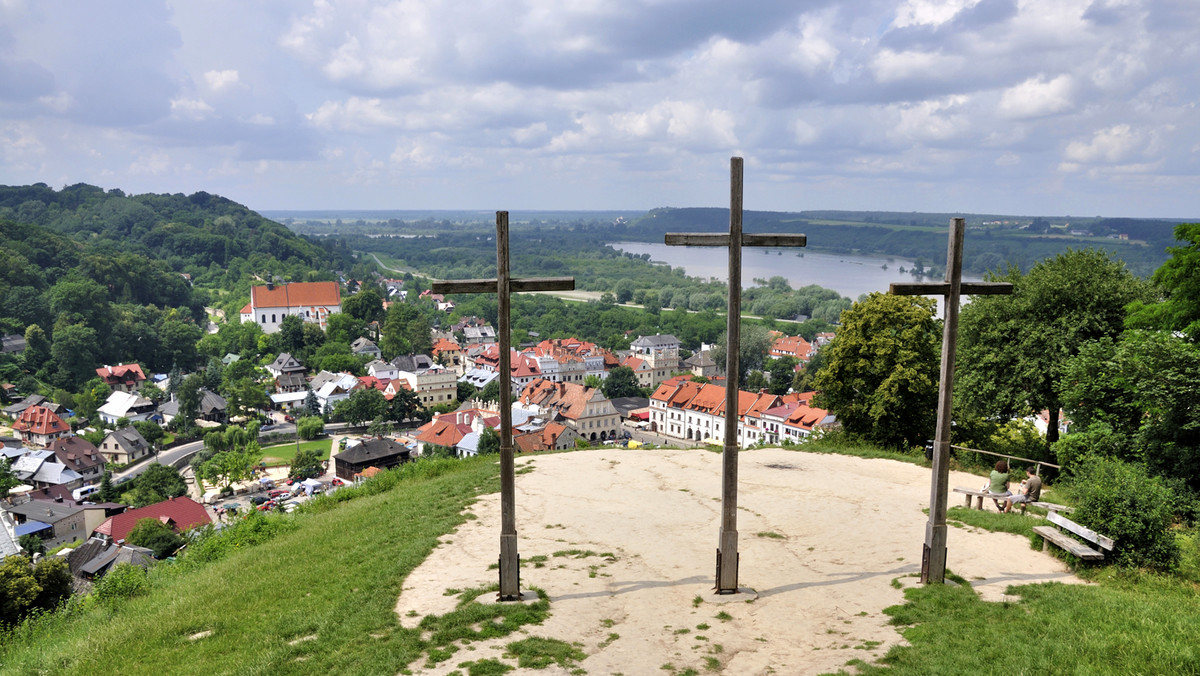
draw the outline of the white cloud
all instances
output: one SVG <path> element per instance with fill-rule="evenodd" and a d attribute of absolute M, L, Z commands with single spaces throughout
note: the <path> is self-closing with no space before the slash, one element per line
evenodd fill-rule
<path fill-rule="evenodd" d="M 929 100 L 911 104 L 904 104 L 892 107 L 892 112 L 899 118 L 892 130 L 893 135 L 920 142 L 933 141 L 943 141 L 957 137 L 965 133 L 970 127 L 969 119 L 962 112 L 969 100 L 966 96 L 957 95 L 935 100 Z"/>
<path fill-rule="evenodd" d="M 193 120 L 202 120 L 207 118 L 215 112 L 213 107 L 204 101 L 199 99 L 192 99 L 179 98 L 171 100 L 170 104 L 172 115 L 178 118 Z"/>
<path fill-rule="evenodd" d="M 238 70 L 229 69 L 218 71 L 214 70 L 204 73 L 204 78 L 207 83 L 209 88 L 215 92 L 219 92 L 236 85 L 239 83 L 239 74 Z"/>
<path fill-rule="evenodd" d="M 1022 119 L 1040 117 L 1065 111 L 1072 107 L 1073 79 L 1069 74 L 1062 74 L 1049 80 L 1041 75 L 1028 79 L 1021 83 L 1004 91 L 1000 99 L 999 110 L 1002 115 L 1009 118 Z"/>
<path fill-rule="evenodd" d="M 951 20 L 964 9 L 972 7 L 978 4 L 981 0 L 908 0 L 897 9 L 892 25 L 898 28 L 923 25 L 939 25 Z"/>
<path fill-rule="evenodd" d="M 358 132 L 367 132 L 399 126 L 400 118 L 386 109 L 383 100 L 379 98 L 369 98 L 351 97 L 344 102 L 326 101 L 314 112 L 306 116 L 316 127 Z"/>
<path fill-rule="evenodd" d="M 1063 152 L 1066 162 L 1078 164 L 1087 164 L 1100 162 L 1113 164 L 1121 162 L 1130 157 L 1143 143 L 1142 137 L 1127 124 L 1121 124 L 1096 131 L 1090 141 L 1071 141 Z"/>
<path fill-rule="evenodd" d="M 933 52 L 909 51 L 898 52 L 885 48 L 878 52 L 870 65 L 872 71 L 879 82 L 886 83 L 904 80 L 934 78 L 955 72 L 961 67 L 961 57 L 949 56 Z"/>

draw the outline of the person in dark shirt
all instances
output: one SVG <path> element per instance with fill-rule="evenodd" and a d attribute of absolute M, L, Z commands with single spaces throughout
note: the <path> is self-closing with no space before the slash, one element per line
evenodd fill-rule
<path fill-rule="evenodd" d="M 1004 512 L 1010 512 L 1014 504 L 1029 503 L 1039 500 L 1042 487 L 1042 483 L 1040 479 L 1034 472 L 1034 468 L 1028 466 L 1026 469 L 1027 478 L 1023 483 L 1024 488 L 1020 493 L 1010 498 Z"/>

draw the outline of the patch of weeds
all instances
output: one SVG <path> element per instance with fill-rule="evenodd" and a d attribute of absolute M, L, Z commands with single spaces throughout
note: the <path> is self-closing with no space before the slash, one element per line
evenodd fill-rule
<path fill-rule="evenodd" d="M 692 599 L 692 604 L 693 608 L 698 607 L 702 604 L 704 600 L 702 596 L 697 595 Z"/>
<path fill-rule="evenodd" d="M 464 518 L 468 520 L 475 520 L 479 518 L 474 514 L 469 512 L 464 514 Z"/>
<path fill-rule="evenodd" d="M 696 625 L 696 629 L 702 631 L 709 629 L 710 627 L 711 626 L 706 623 L 703 623 Z"/>
<path fill-rule="evenodd" d="M 714 644 L 711 649 L 713 654 L 720 654 L 724 652 L 723 644 Z"/>
<path fill-rule="evenodd" d="M 899 580 L 899 578 L 893 578 L 889 585 L 895 589 L 901 589 L 903 586 Z"/>
<path fill-rule="evenodd" d="M 431 647 L 428 651 L 428 658 L 425 667 L 431 668 L 442 662 L 449 660 L 459 649 L 456 645 L 448 645 L 443 647 Z"/>
<path fill-rule="evenodd" d="M 699 641 L 707 641 L 709 640 L 707 636 L 701 635 L 697 634 L 699 635 L 694 636 L 694 640 Z"/>
<path fill-rule="evenodd" d="M 858 658 L 855 658 L 850 660 L 845 663 L 846 666 L 854 667 L 861 671 L 866 670 L 869 666 L 869 664 Z"/>
<path fill-rule="evenodd" d="M 615 625 L 615 621 L 611 619 L 606 618 L 601 620 L 600 624 L 606 628 L 610 628 Z"/>
<path fill-rule="evenodd" d="M 553 553 L 553 557 L 568 557 L 578 559 L 588 558 L 593 556 L 607 559 L 609 564 L 617 561 L 615 555 L 610 552 L 598 553 L 591 550 L 570 549 L 568 550 L 560 550 Z"/>
<path fill-rule="evenodd" d="M 865 611 L 861 611 L 856 615 L 859 617 L 864 617 L 868 615 L 869 614 Z"/>
<path fill-rule="evenodd" d="M 500 661 L 495 658 L 490 658 L 474 662 L 465 662 L 458 665 L 468 670 L 468 676 L 498 676 L 514 669 L 513 667 Z"/>
<path fill-rule="evenodd" d="M 620 638 L 620 635 L 616 633 L 609 633 L 607 638 L 599 643 L 598 646 L 599 649 L 603 649 L 609 646 L 616 640 Z"/>
<path fill-rule="evenodd" d="M 684 635 L 690 633 L 691 630 L 688 628 L 683 628 L 675 630 L 674 630 L 673 634 L 678 635 Z"/>
<path fill-rule="evenodd" d="M 477 600 L 480 596 L 498 591 L 498 585 L 464 590 L 454 610 L 443 615 L 430 615 L 423 618 L 418 626 L 421 631 L 428 634 L 427 644 L 431 662 L 444 661 L 455 648 L 452 643 L 483 640 L 507 636 L 525 625 L 542 623 L 549 615 L 549 598 L 543 590 L 533 587 L 529 588 L 537 594 L 537 600 L 527 603 L 482 603 Z"/>
<path fill-rule="evenodd" d="M 528 474 L 534 472 L 534 467 L 527 465 L 518 469 L 514 470 L 514 476 Z"/>
<path fill-rule="evenodd" d="M 452 588 L 448 588 L 443 594 L 443 596 L 456 596 L 462 593 L 462 589 Z M 414 615 L 415 615 L 415 611 L 412 611 Z"/>
<path fill-rule="evenodd" d="M 415 610 L 410 610 L 406 615 L 406 616 L 411 617 L 417 617 L 419 613 Z"/>
<path fill-rule="evenodd" d="M 521 566 L 524 566 L 532 564 L 535 568 L 544 568 L 549 558 L 545 555 L 535 555 L 526 559 L 522 558 L 520 562 Z"/>
<path fill-rule="evenodd" d="M 559 523 L 557 524 L 549 524 L 545 525 L 546 530 L 547 529 L 564 529 L 566 528 L 563 524 Z"/>
<path fill-rule="evenodd" d="M 775 532 L 769 531 L 755 533 L 759 537 L 771 539 L 785 539 L 787 538 L 783 535 Z"/>
<path fill-rule="evenodd" d="M 858 645 L 853 649 L 860 650 L 872 650 L 883 643 L 880 641 L 875 641 L 867 640 L 862 642 L 862 644 Z"/>
<path fill-rule="evenodd" d="M 721 665 L 720 660 L 714 657 L 708 656 L 704 658 L 705 662 L 705 668 L 710 671 L 716 671 L 720 669 Z"/>
<path fill-rule="evenodd" d="M 806 549 L 810 552 L 815 551 L 815 547 L 811 546 Z"/>
<path fill-rule="evenodd" d="M 522 640 L 509 643 L 506 647 L 505 657 L 517 657 L 518 666 L 524 668 L 542 669 L 552 664 L 557 664 L 566 669 L 571 669 L 576 666 L 577 662 L 586 658 L 586 654 L 577 648 L 564 641 L 537 637 L 530 637 Z"/>
<path fill-rule="evenodd" d="M 724 611 L 722 611 L 715 615 L 715 619 L 725 622 L 732 620 L 734 618 L 730 614 Z"/>

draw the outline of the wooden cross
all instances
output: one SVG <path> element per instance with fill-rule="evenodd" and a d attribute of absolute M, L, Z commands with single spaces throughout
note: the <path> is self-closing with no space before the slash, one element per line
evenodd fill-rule
<path fill-rule="evenodd" d="M 498 325 L 500 392 L 500 419 L 501 510 L 502 514 L 499 567 L 500 592 L 500 601 L 521 600 L 515 512 L 515 488 L 514 455 L 512 436 L 512 410 L 510 304 L 510 293 L 533 291 L 572 290 L 576 287 L 573 277 L 510 279 L 508 211 L 498 211 L 496 215 L 497 247 L 497 278 L 485 279 L 435 282 L 431 285 L 433 293 L 496 293 L 498 297 Z"/>
<path fill-rule="evenodd" d="M 738 593 L 737 481 L 739 444 L 737 438 L 738 418 L 741 276 L 741 250 L 743 246 L 802 247 L 806 245 L 806 236 L 802 234 L 742 234 L 742 208 L 743 158 L 732 157 L 731 164 L 730 234 L 706 234 L 668 233 L 665 237 L 665 245 L 728 247 L 729 265 L 729 290 L 727 324 L 727 350 L 725 416 L 722 487 L 722 516 L 716 566 L 716 590 L 718 594 Z"/>
<path fill-rule="evenodd" d="M 934 283 L 892 283 L 889 292 L 895 295 L 942 295 L 944 299 L 944 333 L 942 350 L 937 419 L 933 456 L 930 505 L 922 557 L 921 583 L 943 583 L 946 570 L 948 483 L 952 397 L 960 300 L 960 295 L 1004 295 L 1013 293 L 1013 284 L 997 282 L 962 282 L 962 251 L 965 229 L 965 218 L 953 218 L 950 229 L 946 273 L 946 281 Z"/>

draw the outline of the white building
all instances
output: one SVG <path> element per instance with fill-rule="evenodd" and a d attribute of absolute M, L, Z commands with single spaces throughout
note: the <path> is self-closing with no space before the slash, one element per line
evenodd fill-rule
<path fill-rule="evenodd" d="M 241 322 L 257 322 L 266 334 L 277 332 L 284 317 L 291 315 L 298 316 L 306 322 L 316 323 L 324 330 L 328 315 L 341 312 L 340 286 L 335 282 L 309 282 L 276 285 L 271 283 L 251 287 L 251 301 L 240 311 Z"/>

